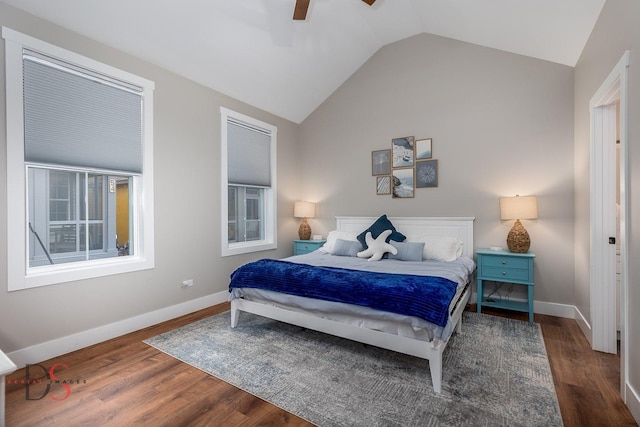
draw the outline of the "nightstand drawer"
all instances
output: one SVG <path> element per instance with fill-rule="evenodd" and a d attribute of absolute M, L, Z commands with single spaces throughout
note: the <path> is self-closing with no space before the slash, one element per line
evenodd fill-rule
<path fill-rule="evenodd" d="M 309 253 L 314 251 L 320 248 L 327 240 L 294 240 L 294 246 L 293 244 L 294 251 L 294 255 L 300 255 Z"/>
<path fill-rule="evenodd" d="M 482 274 L 482 278 L 486 280 L 490 280 L 495 279 L 501 281 L 508 281 L 512 280 L 523 281 L 529 281 L 529 270 L 525 268 L 526 269 L 510 268 L 506 268 L 487 266 L 483 263 Z"/>
<path fill-rule="evenodd" d="M 319 248 L 318 244 L 308 243 L 297 243 L 295 248 L 299 251 L 304 252 L 311 252 Z"/>
<path fill-rule="evenodd" d="M 498 255 L 496 256 L 483 256 L 481 261 L 483 269 L 489 267 L 509 268 L 524 269 L 529 269 L 529 260 L 525 258 L 519 258 L 508 256 L 502 256 Z"/>

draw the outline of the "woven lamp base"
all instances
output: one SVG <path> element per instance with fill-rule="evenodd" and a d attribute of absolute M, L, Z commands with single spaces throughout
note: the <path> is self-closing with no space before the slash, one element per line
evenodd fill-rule
<path fill-rule="evenodd" d="M 303 218 L 299 228 L 299 239 L 302 240 L 309 240 L 311 236 L 311 228 L 308 223 L 306 218 Z"/>
<path fill-rule="evenodd" d="M 530 246 L 530 238 L 526 230 L 521 223 L 520 220 L 516 220 L 515 224 L 510 231 L 507 238 L 507 246 L 511 252 L 520 253 L 526 253 Z"/>

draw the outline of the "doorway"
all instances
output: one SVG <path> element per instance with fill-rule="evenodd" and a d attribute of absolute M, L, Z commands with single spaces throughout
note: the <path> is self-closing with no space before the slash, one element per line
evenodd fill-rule
<path fill-rule="evenodd" d="M 625 222 L 628 206 L 626 192 L 627 186 L 627 72 L 630 54 L 626 52 L 596 93 L 590 103 L 591 125 L 591 210 L 590 257 L 591 346 L 595 350 L 611 353 L 617 353 L 618 324 L 620 329 L 621 393 L 625 402 L 626 378 L 628 358 L 626 353 L 627 295 L 627 279 L 628 257 L 626 247 L 627 242 Z M 619 300 L 617 297 L 616 286 L 618 270 L 620 283 Z M 620 264 L 616 269 L 618 259 Z"/>

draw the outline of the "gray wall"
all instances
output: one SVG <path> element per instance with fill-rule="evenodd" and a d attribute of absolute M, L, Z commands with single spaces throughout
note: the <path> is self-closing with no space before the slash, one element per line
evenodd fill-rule
<path fill-rule="evenodd" d="M 539 220 L 522 221 L 532 237 L 531 251 L 535 252 L 535 300 L 572 305 L 574 276 L 570 267 L 573 263 L 573 68 L 427 34 L 423 34 L 383 47 L 301 124 L 303 194 L 306 199 L 318 202 L 318 217 L 310 222 L 313 230 L 326 234 L 334 225 L 334 215 L 475 216 L 475 247 L 506 246 L 505 238 L 514 221 L 501 221 L 499 215 L 499 196 L 538 195 Z M 394 199 L 375 194 L 375 178 L 371 176 L 371 150 L 391 148 L 391 138 L 409 135 L 433 138 L 433 157 L 439 159 L 439 188 L 417 189 L 413 199 Z"/>
<path fill-rule="evenodd" d="M 629 384 L 636 390 L 640 390 L 640 342 L 640 311 L 636 309 L 640 304 L 640 266 L 636 261 L 640 253 L 640 207 L 638 203 L 640 199 L 640 82 L 640 29 L 637 19 L 640 15 L 640 2 L 633 0 L 607 1 L 581 56 L 575 68 L 575 156 L 576 240 L 576 291 L 575 304 L 584 313 L 590 313 L 589 250 L 589 205 L 590 201 L 589 168 L 590 133 L 589 102 L 626 50 L 630 51 L 628 110 L 628 155 L 630 214 L 628 218 L 629 239 L 628 243 L 629 273 L 628 280 L 629 286 L 628 305 L 630 309 L 628 327 L 629 339 L 626 345 L 629 352 Z"/>
<path fill-rule="evenodd" d="M 0 43 L 0 180 L 0 269 L 3 279 L 0 288 L 0 348 L 7 353 L 82 331 L 98 327 L 225 290 L 229 275 L 235 267 L 258 256 L 279 257 L 292 255 L 291 240 L 296 236 L 297 222 L 292 216 L 292 203 L 299 190 L 293 165 L 297 164 L 297 125 L 239 102 L 164 70 L 11 8 L 0 3 L 0 24 L 154 81 L 156 85 L 154 104 L 155 222 L 156 266 L 154 270 L 112 276 L 8 293 L 6 285 L 6 203 L 16 203 L 6 198 L 6 129 L 4 71 L 4 43 Z M 279 249 L 254 255 L 220 258 L 220 171 L 220 105 L 278 126 Z M 179 287 L 181 281 L 194 278 L 195 285 L 187 290 Z"/>
<path fill-rule="evenodd" d="M 631 17 L 640 16 L 640 5 L 632 0 L 608 2 L 574 73 L 573 68 L 424 34 L 382 48 L 304 122 L 298 126 L 130 56 L 0 4 L 0 24 L 155 81 L 155 175 L 156 269 L 9 293 L 0 286 L 0 349 L 10 352 L 215 293 L 226 289 L 228 275 L 237 266 L 256 257 L 283 257 L 291 254 L 291 241 L 296 235 L 298 221 L 292 218 L 292 201 L 301 198 L 318 202 L 318 218 L 309 221 L 315 233 L 325 234 L 334 227 L 334 215 L 475 216 L 475 247 L 502 246 L 512 222 L 499 220 L 499 196 L 537 194 L 540 219 L 523 222 L 532 237 L 532 251 L 536 252 L 536 300 L 566 304 L 588 304 L 587 256 L 581 243 L 588 241 L 588 113 L 586 103 L 626 49 L 632 48 L 630 123 L 631 210 L 638 199 L 640 148 L 632 146 L 640 128 L 637 60 L 633 54 L 640 37 Z M 221 105 L 278 126 L 279 250 L 221 259 L 219 240 L 219 109 Z M 415 198 L 399 200 L 375 195 L 375 178 L 371 176 L 371 151 L 391 147 L 391 138 L 408 135 L 433 138 L 433 156 L 439 160 L 439 188 L 416 190 Z M 640 250 L 639 218 L 631 221 L 630 259 Z M 6 146 L 4 86 L 0 84 L 0 141 Z M 4 173 L 0 174 L 0 224 L 6 221 L 6 180 Z M 629 343 L 632 361 L 640 355 L 640 341 L 636 327 Z M 6 273 L 6 252 L 10 245 L 0 245 L 0 272 Z M 640 281 L 640 265 L 631 265 L 630 284 Z M 640 303 L 640 290 L 630 287 L 630 305 Z M 0 81 L 4 81 L 4 44 L 0 44 Z M 195 286 L 185 290 L 178 288 L 181 280 L 195 278 Z M 632 383 L 639 389 L 640 371 L 631 367 Z M 631 324 L 640 325 L 640 313 L 631 312 Z M 6 227 L 0 226 L 0 242 L 6 242 Z M 0 149 L 0 165 L 5 165 L 5 149 Z"/>

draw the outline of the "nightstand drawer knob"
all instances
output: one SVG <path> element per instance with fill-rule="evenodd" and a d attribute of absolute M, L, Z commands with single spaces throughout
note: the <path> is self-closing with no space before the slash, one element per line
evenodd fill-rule
<path fill-rule="evenodd" d="M 502 262 L 503 265 L 507 263 L 506 262 L 504 259 Z"/>
<path fill-rule="evenodd" d="M 507 273 L 504 271 L 502 273 L 503 276 L 506 276 Z"/>

